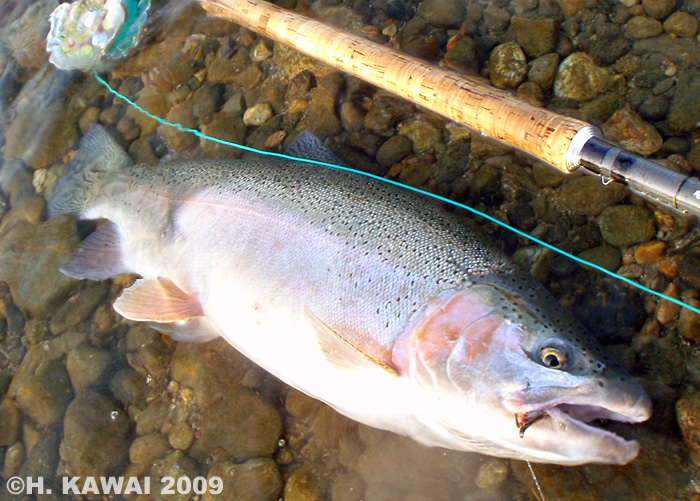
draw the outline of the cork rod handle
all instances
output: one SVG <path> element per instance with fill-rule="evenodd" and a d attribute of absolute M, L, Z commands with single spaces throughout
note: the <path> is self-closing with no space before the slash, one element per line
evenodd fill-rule
<path fill-rule="evenodd" d="M 228 19 L 261 35 L 285 44 L 311 57 L 419 105 L 527 152 L 565 172 L 575 170 L 577 166 L 568 154 L 573 137 L 583 128 L 590 127 L 587 123 L 538 108 L 518 100 L 511 94 L 489 86 L 463 75 L 445 70 L 395 50 L 260 0 L 198 0 L 208 15 Z"/>

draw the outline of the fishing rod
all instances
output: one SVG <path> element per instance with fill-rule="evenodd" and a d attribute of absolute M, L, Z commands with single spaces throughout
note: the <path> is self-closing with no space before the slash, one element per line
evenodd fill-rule
<path fill-rule="evenodd" d="M 603 139 L 600 131 L 588 123 L 522 102 L 508 92 L 494 88 L 468 76 L 445 70 L 406 54 L 261 0 L 195 0 L 210 16 L 226 19 L 266 37 L 289 46 L 306 55 L 509 145 L 513 146 L 567 173 L 580 170 L 600 176 L 605 184 L 613 179 L 652 201 L 687 214 L 700 216 L 700 182 L 697 178 L 677 172 L 643 156 L 629 151 Z M 66 6 L 63 12 L 53 14 L 48 49 L 52 51 L 52 62 L 61 68 L 92 68 L 106 60 L 121 58 L 128 43 L 135 45 L 149 5 L 149 0 L 85 0 Z M 112 30 L 115 43 L 100 37 L 100 45 L 81 43 L 65 50 L 67 27 L 77 24 L 86 34 L 100 22 L 100 15 L 86 16 L 84 10 L 104 10 L 104 19 L 109 19 L 109 30 L 102 26 L 100 33 Z M 83 26 L 85 19 L 89 19 L 93 26 Z M 114 14 L 121 5 L 124 11 L 120 15 Z M 57 34 L 52 46 L 53 32 Z"/>
<path fill-rule="evenodd" d="M 700 215 L 700 180 L 675 171 L 642 156 L 619 147 L 603 139 L 598 129 L 583 121 L 568 117 L 522 102 L 509 93 L 489 86 L 473 78 L 440 68 L 414 57 L 261 0 L 196 0 L 209 15 L 227 19 L 365 81 L 532 155 L 567 173 L 583 168 L 590 173 L 625 184 L 633 191 L 651 200 L 685 213 Z"/>

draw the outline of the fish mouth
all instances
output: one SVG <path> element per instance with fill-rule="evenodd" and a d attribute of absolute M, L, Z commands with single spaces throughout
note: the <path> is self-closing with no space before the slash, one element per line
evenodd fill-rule
<path fill-rule="evenodd" d="M 627 423 L 638 423 L 647 420 L 651 415 L 651 400 L 641 389 L 632 396 L 623 392 L 617 394 L 617 400 L 611 399 L 611 403 L 606 403 L 598 396 L 580 396 L 556 399 L 545 402 L 525 402 L 528 391 L 515 392 L 509 395 L 506 401 L 506 407 L 513 412 L 518 434 L 524 442 L 539 449 L 548 449 L 552 454 L 557 456 L 556 463 L 573 465 L 588 463 L 625 464 L 635 458 L 639 451 L 639 444 L 633 440 L 628 440 L 598 425 L 608 421 Z M 551 458 L 544 458 L 547 463 Z M 553 389 L 548 388 L 547 394 Z"/>

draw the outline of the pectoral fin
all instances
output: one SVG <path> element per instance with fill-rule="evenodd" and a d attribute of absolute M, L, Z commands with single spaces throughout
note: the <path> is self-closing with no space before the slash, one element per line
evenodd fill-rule
<path fill-rule="evenodd" d="M 79 279 L 102 280 L 121 275 L 133 273 L 124 262 L 121 249 L 122 243 L 119 228 L 113 223 L 108 221 L 91 234 L 80 244 L 76 250 L 59 269 L 63 273 L 72 278 Z"/>
<path fill-rule="evenodd" d="M 201 306 L 194 295 L 182 290 L 170 280 L 162 277 L 154 279 L 139 279 L 121 295 L 114 304 L 114 309 L 120 314 L 126 318 L 137 321 L 147 321 L 160 323 L 183 322 L 202 315 L 203 313 Z"/>
<path fill-rule="evenodd" d="M 394 376 L 399 376 L 398 372 L 392 367 L 380 361 L 373 359 L 352 345 L 306 308 L 304 308 L 305 315 L 316 332 L 319 346 L 327 361 L 336 368 L 345 371 L 368 370 L 375 370 L 380 369 Z"/>
<path fill-rule="evenodd" d="M 148 322 L 148 326 L 159 332 L 168 336 L 176 341 L 203 343 L 217 338 L 222 335 L 207 318 L 203 316 L 199 316 L 186 321 L 165 323 Z"/>

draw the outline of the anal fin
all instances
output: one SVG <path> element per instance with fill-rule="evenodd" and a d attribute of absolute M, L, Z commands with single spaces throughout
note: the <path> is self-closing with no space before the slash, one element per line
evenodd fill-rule
<path fill-rule="evenodd" d="M 102 280 L 113 277 L 133 273 L 124 262 L 123 255 L 121 250 L 122 242 L 121 236 L 117 225 L 108 220 L 80 243 L 77 249 L 59 269 L 63 273 L 72 278 L 79 279 Z"/>
<path fill-rule="evenodd" d="M 375 370 L 380 369 L 394 376 L 399 376 L 398 372 L 395 368 L 388 365 L 367 355 L 352 345 L 322 321 L 308 309 L 304 308 L 305 315 L 316 332 L 319 346 L 327 361 L 336 368 L 344 371 L 367 370 Z"/>
<path fill-rule="evenodd" d="M 139 279 L 130 287 L 126 289 L 114 304 L 114 309 L 120 314 L 126 318 L 137 321 L 146 321 L 160 323 L 183 322 L 202 315 L 203 311 L 195 296 L 181 289 L 172 281 L 163 277 L 152 279 Z"/>

